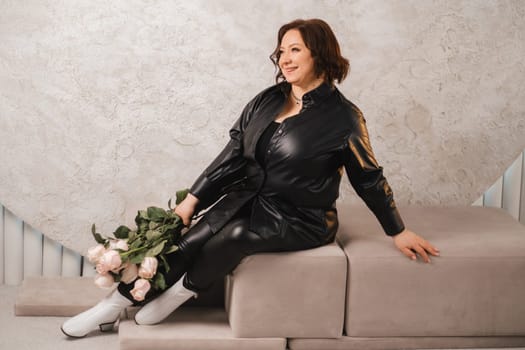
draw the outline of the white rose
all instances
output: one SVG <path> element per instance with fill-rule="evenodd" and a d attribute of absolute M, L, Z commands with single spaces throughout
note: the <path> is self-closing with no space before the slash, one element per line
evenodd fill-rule
<path fill-rule="evenodd" d="M 97 274 L 94 279 L 94 284 L 101 288 L 108 288 L 112 287 L 114 283 L 114 279 L 110 274 L 107 273 L 103 274 Z"/>
<path fill-rule="evenodd" d="M 140 266 L 138 273 L 139 277 L 146 279 L 150 279 L 154 277 L 156 273 L 157 269 L 158 263 L 157 259 L 154 257 L 145 257 Z"/>
<path fill-rule="evenodd" d="M 104 253 L 106 252 L 104 245 L 100 244 L 99 244 L 95 246 L 89 249 L 88 248 L 87 257 L 88 259 L 91 263 L 96 264 Z"/>
<path fill-rule="evenodd" d="M 151 286 L 148 280 L 142 279 L 138 279 L 135 283 L 133 288 L 130 293 L 136 301 L 143 301 L 147 293 L 151 287 Z"/>
<path fill-rule="evenodd" d="M 125 251 L 127 251 L 129 248 L 126 240 L 120 239 L 116 240 L 111 240 L 110 243 L 110 249 L 119 249 Z"/>

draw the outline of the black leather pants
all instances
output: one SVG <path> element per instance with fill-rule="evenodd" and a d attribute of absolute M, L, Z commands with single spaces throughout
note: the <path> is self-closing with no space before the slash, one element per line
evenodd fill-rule
<path fill-rule="evenodd" d="M 238 265 L 245 256 L 260 252 L 268 252 L 289 251 L 313 248 L 312 242 L 305 242 L 293 237 L 284 237 L 277 235 L 268 239 L 263 239 L 256 233 L 249 230 L 249 210 L 247 205 L 221 229 L 214 234 L 205 220 L 201 220 L 189 229 L 187 233 L 183 235 L 178 243 L 180 249 L 166 257 L 170 266 L 169 271 L 158 270 L 164 275 L 168 287 L 174 284 L 186 273 L 183 283 L 185 287 L 196 292 L 206 290 L 218 279 L 224 277 Z M 130 293 L 134 283 L 128 285 L 120 283 L 118 287 L 120 293 L 132 300 Z M 147 294 L 145 302 L 150 301 L 160 294 L 152 291 Z"/>

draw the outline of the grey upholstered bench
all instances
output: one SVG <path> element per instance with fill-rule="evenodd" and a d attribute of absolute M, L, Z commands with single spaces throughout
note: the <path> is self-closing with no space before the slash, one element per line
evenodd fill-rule
<path fill-rule="evenodd" d="M 433 348 L 525 346 L 525 227 L 519 223 L 501 209 L 474 207 L 412 207 L 400 208 L 401 213 L 409 228 L 428 239 L 441 250 L 441 256 L 432 258 L 431 264 L 411 261 L 399 252 L 392 243 L 391 238 L 384 235 L 377 221 L 365 207 L 339 207 L 340 226 L 338 240 L 344 250 L 348 260 L 344 336 L 338 339 L 290 339 L 289 344 L 290 349 L 410 349 Z"/>

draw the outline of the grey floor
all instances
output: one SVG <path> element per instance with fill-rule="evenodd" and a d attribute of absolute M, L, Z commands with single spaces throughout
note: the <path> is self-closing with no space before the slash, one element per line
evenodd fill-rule
<path fill-rule="evenodd" d="M 17 287 L 0 285 L 0 350 L 73 350 L 80 349 L 93 350 L 98 349 L 115 350 L 119 349 L 117 333 L 97 333 L 97 336 L 93 336 L 75 340 L 69 339 L 60 331 L 60 326 L 67 318 L 59 317 L 16 317 L 14 314 L 14 307 Z"/>
<path fill-rule="evenodd" d="M 117 333 L 101 333 L 97 332 L 93 335 L 85 338 L 72 340 L 63 335 L 60 330 L 60 326 L 66 318 L 60 317 L 16 317 L 14 314 L 14 307 L 16 296 L 17 287 L 12 286 L 0 285 L 0 350 L 16 349 L 17 350 L 71 350 L 82 349 L 91 350 L 97 349 L 114 350 L 119 350 Z M 525 350 L 525 348 L 511 348 L 515 350 Z M 502 349 L 491 349 L 494 350 L 504 350 Z"/>

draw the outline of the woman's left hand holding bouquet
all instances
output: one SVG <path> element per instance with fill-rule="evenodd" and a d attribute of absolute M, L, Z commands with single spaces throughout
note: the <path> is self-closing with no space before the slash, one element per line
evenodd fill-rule
<path fill-rule="evenodd" d="M 177 205 L 174 209 L 174 213 L 181 217 L 183 224 L 187 227 L 190 225 L 192 216 L 193 216 L 196 207 L 199 201 L 197 197 L 196 197 L 190 193 L 188 193 L 184 200 Z"/>

